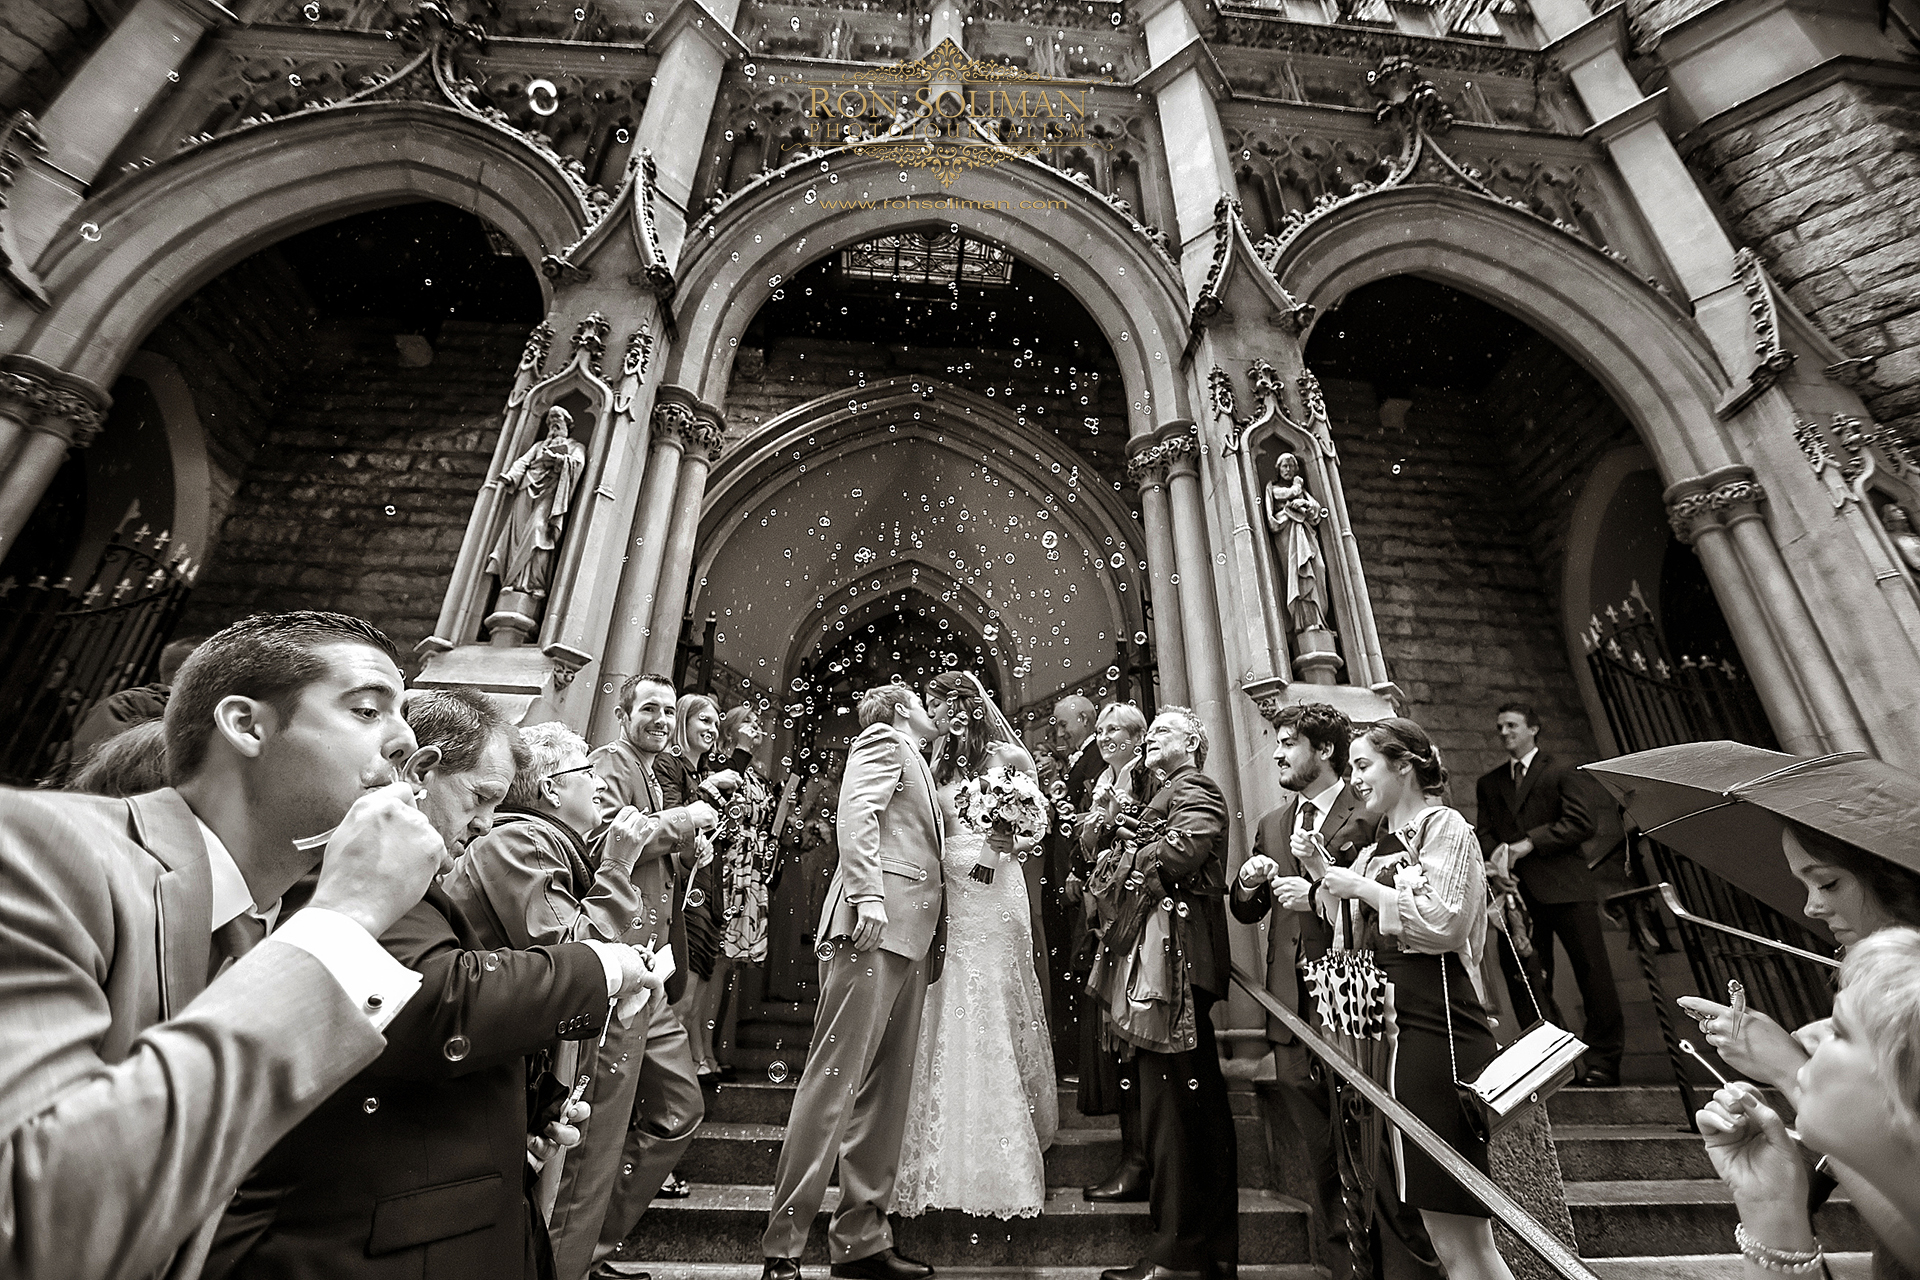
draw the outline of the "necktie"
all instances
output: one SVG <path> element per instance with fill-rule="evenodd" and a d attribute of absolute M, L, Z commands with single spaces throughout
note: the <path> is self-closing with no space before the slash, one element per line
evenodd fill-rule
<path fill-rule="evenodd" d="M 264 938 L 267 932 L 266 922 L 258 918 L 248 911 L 243 911 L 239 916 L 214 930 L 209 956 L 208 982 L 212 981 L 223 970 L 227 963 L 241 958 Z"/>
<path fill-rule="evenodd" d="M 1526 772 L 1526 766 L 1521 760 L 1515 760 L 1512 765 L 1512 776 L 1514 785 L 1517 788 L 1524 777 Z"/>

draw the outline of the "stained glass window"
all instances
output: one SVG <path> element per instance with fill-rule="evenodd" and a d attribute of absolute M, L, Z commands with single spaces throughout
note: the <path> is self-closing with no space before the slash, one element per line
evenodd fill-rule
<path fill-rule="evenodd" d="M 1014 256 L 996 243 L 949 231 L 928 232 L 909 231 L 872 239 L 842 251 L 841 272 L 849 279 L 944 287 L 950 284 L 981 286 L 1009 284 Z"/>

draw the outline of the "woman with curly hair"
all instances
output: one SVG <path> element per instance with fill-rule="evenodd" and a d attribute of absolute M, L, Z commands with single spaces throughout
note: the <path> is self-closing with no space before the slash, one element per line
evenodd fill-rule
<path fill-rule="evenodd" d="M 1498 1052 L 1484 1007 L 1480 959 L 1488 921 L 1488 897 L 1483 858 L 1471 823 L 1443 801 L 1448 774 L 1438 749 L 1417 722 L 1393 716 L 1356 735 L 1350 749 L 1351 785 L 1369 814 L 1381 819 L 1381 837 L 1347 868 L 1317 857 L 1302 863 L 1318 877 L 1308 894 L 1334 924 L 1336 949 L 1368 950 L 1393 989 L 1386 1085 L 1394 1095 L 1484 1174 L 1488 1169 L 1488 1141 L 1469 1125 L 1454 1083 L 1476 1078 Z M 1390 1138 L 1396 1194 L 1417 1210 L 1451 1280 L 1511 1280 L 1511 1272 L 1497 1250 L 1487 1210 L 1425 1154 L 1395 1131 Z"/>

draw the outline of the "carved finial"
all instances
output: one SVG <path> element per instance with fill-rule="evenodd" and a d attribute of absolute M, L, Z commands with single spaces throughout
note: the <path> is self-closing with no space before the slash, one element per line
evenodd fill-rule
<path fill-rule="evenodd" d="M 596 309 L 581 321 L 571 342 L 577 352 L 584 351 L 590 367 L 596 374 L 600 373 L 606 338 L 611 326 L 603 314 Z"/>
<path fill-rule="evenodd" d="M 1370 91 L 1382 101 L 1375 114 L 1376 123 L 1393 119 L 1397 126 L 1411 133 L 1439 134 L 1449 131 L 1454 118 L 1450 109 L 1441 98 L 1437 87 L 1423 76 L 1413 61 L 1398 54 L 1383 58 L 1377 69 L 1367 74 Z"/>

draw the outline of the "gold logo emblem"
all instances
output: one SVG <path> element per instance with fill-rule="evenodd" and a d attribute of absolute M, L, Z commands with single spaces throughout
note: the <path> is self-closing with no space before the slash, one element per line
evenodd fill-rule
<path fill-rule="evenodd" d="M 803 93 L 804 136 L 783 143 L 783 151 L 804 147 L 841 147 L 911 168 L 931 169 L 946 188 L 962 173 L 1064 145 L 1111 147 L 1111 143 L 1088 131 L 1088 84 L 1112 82 L 1062 79 L 1032 74 L 1016 67 L 972 60 L 949 38 L 920 58 L 827 81 L 801 78 L 791 82 Z"/>

